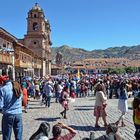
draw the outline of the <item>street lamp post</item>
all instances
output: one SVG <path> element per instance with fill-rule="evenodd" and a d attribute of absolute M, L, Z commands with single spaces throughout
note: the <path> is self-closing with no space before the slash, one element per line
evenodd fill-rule
<path fill-rule="evenodd" d="M 12 52 L 12 71 L 13 79 L 15 82 L 15 59 L 14 52 Z"/>

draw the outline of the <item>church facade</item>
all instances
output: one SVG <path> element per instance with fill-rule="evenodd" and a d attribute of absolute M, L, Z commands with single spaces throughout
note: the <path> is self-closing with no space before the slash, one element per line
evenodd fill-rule
<path fill-rule="evenodd" d="M 51 74 L 51 49 L 50 49 L 52 42 L 51 44 L 50 35 L 51 31 L 50 27 L 50 23 L 49 22 L 45 17 L 43 10 L 41 9 L 37 3 L 36 3 L 34 7 L 30 10 L 29 9 L 27 20 L 27 34 L 25 35 L 23 40 L 19 40 L 26 46 L 30 49 L 35 53 L 41 57 L 43 58 L 41 63 L 42 67 L 41 72 L 40 70 L 40 75 L 41 77 L 46 75 L 47 74 Z"/>
<path fill-rule="evenodd" d="M 1 27 L 0 28 L 0 76 L 2 72 L 2 70 L 5 70 L 8 74 L 11 77 L 15 80 L 16 79 L 21 79 L 26 76 L 37 77 L 42 77 L 47 75 L 51 75 L 51 59 L 52 61 L 51 52 L 51 44 L 50 36 L 51 32 L 50 25 L 49 21 L 46 19 L 43 10 L 39 7 L 40 6 L 36 3 L 34 7 L 30 10 L 29 10 L 27 18 L 27 33 L 25 34 L 23 39 L 19 39 L 11 34 L 7 31 Z"/>

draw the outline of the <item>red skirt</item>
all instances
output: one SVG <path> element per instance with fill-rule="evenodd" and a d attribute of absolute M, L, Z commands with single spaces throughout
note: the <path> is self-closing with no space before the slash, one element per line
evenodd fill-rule
<path fill-rule="evenodd" d="M 66 108 L 67 110 L 68 106 L 68 101 L 63 101 L 62 104 L 63 108 Z"/>
<path fill-rule="evenodd" d="M 98 117 L 102 117 L 107 116 L 105 109 L 103 106 L 95 106 L 94 111 L 94 116 Z"/>

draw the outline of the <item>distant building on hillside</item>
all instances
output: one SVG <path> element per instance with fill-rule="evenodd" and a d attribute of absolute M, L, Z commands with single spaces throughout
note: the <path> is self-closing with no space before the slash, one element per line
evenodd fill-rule
<path fill-rule="evenodd" d="M 92 74 L 95 73 L 103 73 L 103 72 L 108 70 L 108 68 L 123 68 L 128 67 L 130 66 L 139 68 L 140 66 L 140 60 L 130 60 L 126 58 L 97 58 L 93 59 L 85 59 L 81 61 L 77 61 L 71 65 L 71 69 L 73 69 L 73 71 L 79 69 L 82 71 L 86 71 L 84 72 Z"/>

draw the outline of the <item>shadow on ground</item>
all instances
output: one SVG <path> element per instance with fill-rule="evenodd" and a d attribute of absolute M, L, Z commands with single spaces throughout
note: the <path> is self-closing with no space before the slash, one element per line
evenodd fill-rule
<path fill-rule="evenodd" d="M 54 118 L 36 118 L 35 120 L 43 121 L 52 122 L 59 120 L 57 119 L 62 119 L 60 117 L 56 117 Z"/>
<path fill-rule="evenodd" d="M 84 131 L 88 132 L 93 131 L 105 131 L 106 130 L 105 127 L 95 128 L 97 127 L 89 126 L 81 126 L 71 125 L 69 126 L 76 130 L 80 131 Z"/>
<path fill-rule="evenodd" d="M 42 109 L 47 108 L 42 106 L 40 107 L 29 107 L 29 111 L 31 109 Z"/>
<path fill-rule="evenodd" d="M 93 108 L 77 108 L 73 110 L 81 111 L 84 111 L 93 110 Z"/>
<path fill-rule="evenodd" d="M 86 105 L 84 106 L 72 106 L 75 107 L 94 107 L 94 105 Z"/>

